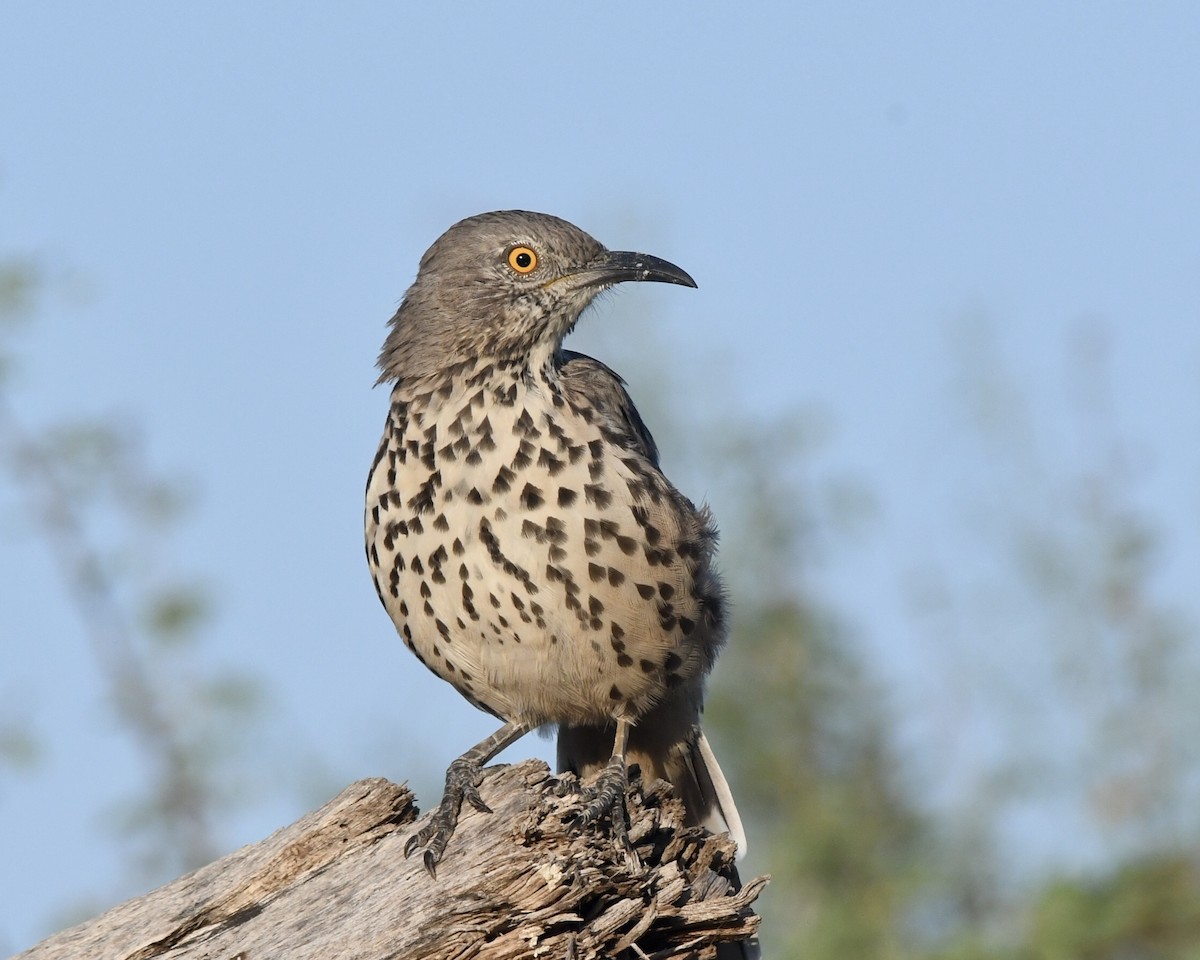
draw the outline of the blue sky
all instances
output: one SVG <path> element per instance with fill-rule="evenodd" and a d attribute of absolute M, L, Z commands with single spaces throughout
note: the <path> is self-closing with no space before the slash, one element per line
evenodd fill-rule
<path fill-rule="evenodd" d="M 521 207 L 563 215 L 613 247 L 647 250 L 685 266 L 700 289 L 622 289 L 586 318 L 579 343 L 643 378 L 670 364 L 677 408 L 720 409 L 821 409 L 831 426 L 822 469 L 861 478 L 879 501 L 879 517 L 860 545 L 838 554 L 825 584 L 854 623 L 919 748 L 934 751 L 943 716 L 920 711 L 952 676 L 907 612 L 905 578 L 923 567 L 969 568 L 973 532 L 954 511 L 958 489 L 981 467 L 956 406 L 952 332 L 965 315 L 990 317 L 1002 353 L 1027 389 L 1040 445 L 1077 467 L 1065 374 L 1072 331 L 1097 320 L 1108 330 L 1116 421 L 1143 452 L 1138 498 L 1161 519 L 1163 595 L 1195 598 L 1200 434 L 1200 9 L 1191 3 L 919 4 L 609 4 L 580 6 L 339 4 L 93 5 L 52 1 L 9 9 L 0 49 L 0 254 L 36 256 L 58 282 L 27 336 L 13 405 L 31 426 L 82 411 L 136 417 L 155 465 L 196 490 L 197 510 L 181 541 L 181 566 L 210 578 L 221 605 L 208 647 L 214 660 L 265 674 L 293 738 L 323 758 L 331 782 L 382 774 L 430 789 L 443 765 L 491 725 L 407 656 L 375 599 L 361 554 L 361 493 L 386 406 L 371 368 L 388 320 L 427 245 L 452 221 L 486 209 Z M 105 716 L 82 636 L 42 547 L 21 536 L 0 540 L 0 698 L 30 716 L 48 751 L 37 774 L 0 790 L 0 819 L 25 825 L 0 863 L 0 947 L 20 948 L 50 929 L 55 907 L 79 894 L 113 889 L 114 850 L 96 842 L 97 821 L 77 821 L 68 785 L 87 782 L 97 802 L 118 797 L 137 767 Z M 280 804 L 236 828 L 230 842 L 251 842 L 301 811 Z"/>

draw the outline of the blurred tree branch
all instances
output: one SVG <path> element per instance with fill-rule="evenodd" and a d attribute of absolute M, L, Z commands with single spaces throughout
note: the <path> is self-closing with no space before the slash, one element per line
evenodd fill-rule
<path fill-rule="evenodd" d="M 50 550 L 67 600 L 74 606 L 114 714 L 150 771 L 150 787 L 125 815 L 126 830 L 146 839 L 146 865 L 156 872 L 191 868 L 210 861 L 220 852 L 215 816 L 221 804 L 220 770 L 233 762 L 235 740 L 220 732 L 223 726 L 242 724 L 260 697 L 257 685 L 238 673 L 214 674 L 181 657 L 195 649 L 197 633 L 209 612 L 209 601 L 194 579 L 172 577 L 167 539 L 184 506 L 177 486 L 152 475 L 134 432 L 118 425 L 116 418 L 84 419 L 30 428 L 21 419 L 13 402 L 16 356 L 8 343 L 18 324 L 35 313 L 43 282 L 33 263 L 12 260 L 0 267 L 0 404 L 0 470 L 24 505 L 24 523 Z M 18 756 L 30 737 L 19 722 L 3 739 Z M 166 850 L 172 852 L 170 864 L 160 863 Z"/>

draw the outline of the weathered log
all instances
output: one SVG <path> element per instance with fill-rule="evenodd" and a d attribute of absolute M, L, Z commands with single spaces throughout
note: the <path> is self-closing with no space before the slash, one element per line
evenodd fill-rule
<path fill-rule="evenodd" d="M 270 836 L 95 919 L 58 934 L 18 956 L 19 960 L 183 960 L 269 960 L 423 958 L 713 958 L 718 944 L 753 938 L 759 922 L 750 907 L 767 880 L 762 877 L 739 887 L 729 838 L 682 825 L 682 808 L 662 782 L 629 791 L 630 838 L 642 863 L 635 866 L 604 829 L 573 830 L 568 819 L 581 805 L 575 796 L 558 797 L 546 765 L 528 760 L 515 766 L 489 767 L 480 792 L 494 813 L 480 813 L 467 806 L 435 879 L 426 874 L 419 855 L 407 860 L 401 851 L 418 815 L 408 788 L 380 779 L 355 782 L 322 808 Z"/>

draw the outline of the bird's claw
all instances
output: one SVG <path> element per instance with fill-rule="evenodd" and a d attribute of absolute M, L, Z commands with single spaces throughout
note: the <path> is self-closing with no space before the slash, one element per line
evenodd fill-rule
<path fill-rule="evenodd" d="M 640 861 L 629 839 L 626 802 L 627 772 L 623 758 L 613 756 L 593 786 L 578 784 L 576 788 L 565 788 L 563 795 L 567 792 L 579 794 L 589 799 L 583 809 L 568 818 L 569 825 L 572 829 L 581 830 L 593 825 L 607 815 L 611 826 L 611 837 L 624 855 L 631 869 L 640 871 Z"/>
<path fill-rule="evenodd" d="M 436 878 L 436 868 L 456 828 L 462 804 L 464 800 L 481 813 L 493 813 L 492 809 L 482 800 L 478 790 L 483 775 L 480 763 L 463 758 L 459 758 L 451 763 L 446 773 L 444 794 L 438 807 L 429 817 L 427 823 L 406 840 L 403 852 L 407 859 L 418 849 L 424 846 L 423 863 L 431 877 Z"/>

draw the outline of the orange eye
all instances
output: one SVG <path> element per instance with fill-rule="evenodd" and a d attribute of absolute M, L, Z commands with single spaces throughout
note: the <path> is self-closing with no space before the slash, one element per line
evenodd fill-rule
<path fill-rule="evenodd" d="M 507 260 L 510 267 L 520 274 L 528 274 L 536 268 L 538 261 L 537 255 L 534 250 L 526 246 L 516 246 L 508 254 Z"/>

